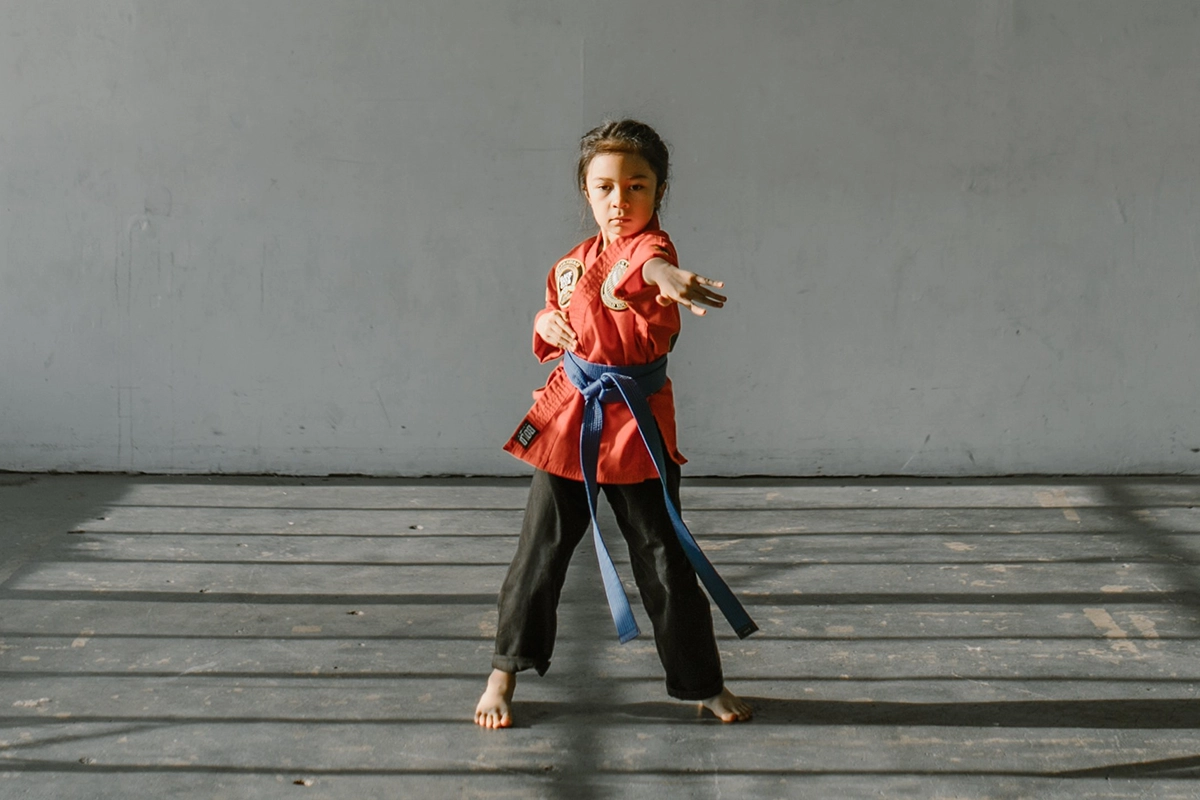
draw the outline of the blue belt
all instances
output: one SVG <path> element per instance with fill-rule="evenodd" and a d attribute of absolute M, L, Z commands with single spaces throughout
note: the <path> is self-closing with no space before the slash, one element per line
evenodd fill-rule
<path fill-rule="evenodd" d="M 704 554 L 683 521 L 668 491 L 665 456 L 657 426 L 646 397 L 660 390 L 666 382 L 666 355 L 650 364 L 622 367 L 590 363 L 567 351 L 562 362 L 568 378 L 584 397 L 585 405 L 580 441 L 580 459 L 591 515 L 596 551 L 609 606 L 621 643 L 628 642 L 640 633 L 614 565 L 600 533 L 596 513 L 599 489 L 597 467 L 603 422 L 602 404 L 623 401 L 632 413 L 644 443 L 655 464 L 662 483 L 667 510 L 679 541 L 695 572 L 738 636 L 743 639 L 759 629 Z"/>

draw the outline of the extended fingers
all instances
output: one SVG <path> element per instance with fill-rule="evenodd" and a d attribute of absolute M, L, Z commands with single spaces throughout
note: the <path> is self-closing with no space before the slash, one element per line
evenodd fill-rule
<path fill-rule="evenodd" d="M 728 298 L 703 286 L 695 286 L 685 293 L 686 299 L 714 307 L 718 308 L 722 307 Z"/>
<path fill-rule="evenodd" d="M 662 306 L 668 306 L 673 302 L 687 307 L 694 315 L 703 316 L 708 312 L 700 306 L 722 308 L 727 301 L 728 297 L 708 287 L 723 288 L 725 282 L 711 279 L 697 274 L 675 270 L 676 279 L 659 283 L 660 292 L 655 300 Z"/>
<path fill-rule="evenodd" d="M 721 281 L 717 281 L 692 273 L 689 280 L 680 288 L 680 297 L 715 307 L 722 307 L 728 298 L 720 293 L 714 291 L 708 287 L 722 288 L 725 284 Z"/>
<path fill-rule="evenodd" d="M 706 310 L 700 306 L 705 305 L 716 308 L 722 308 L 726 300 L 723 296 L 708 292 L 691 291 L 682 293 L 678 297 L 670 298 L 660 294 L 657 301 L 662 305 L 669 305 L 672 301 L 686 307 L 698 316 L 706 315 Z"/>
<path fill-rule="evenodd" d="M 722 295 L 707 287 L 724 288 L 724 282 L 707 278 L 702 276 L 696 275 L 696 281 L 697 289 L 708 294 L 723 299 L 727 299 Z"/>

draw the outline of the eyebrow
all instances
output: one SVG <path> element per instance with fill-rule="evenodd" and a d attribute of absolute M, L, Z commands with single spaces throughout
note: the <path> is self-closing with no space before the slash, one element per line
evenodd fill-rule
<path fill-rule="evenodd" d="M 608 182 L 616 182 L 616 179 L 611 177 L 600 175 L 592 177 L 592 182 L 597 182 L 601 181 Z M 634 175 L 628 176 L 627 180 L 648 180 L 650 176 L 640 173 Z"/>

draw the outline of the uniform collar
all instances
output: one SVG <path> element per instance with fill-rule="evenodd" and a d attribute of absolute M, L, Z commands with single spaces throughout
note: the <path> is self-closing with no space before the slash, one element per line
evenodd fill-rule
<path fill-rule="evenodd" d="M 624 242 L 647 232 L 662 230 L 661 229 L 657 212 L 655 212 L 645 227 L 639 232 L 629 236 L 621 237 L 613 241 L 611 246 L 615 247 Z M 589 256 L 594 259 L 604 252 L 603 234 L 599 231 L 594 239 L 592 244 L 589 249 Z"/>

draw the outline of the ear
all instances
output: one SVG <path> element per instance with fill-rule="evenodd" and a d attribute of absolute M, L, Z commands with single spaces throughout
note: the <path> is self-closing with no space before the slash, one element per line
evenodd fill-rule
<path fill-rule="evenodd" d="M 656 193 L 655 208 L 657 209 L 661 203 L 667 189 L 667 183 L 660 183 L 657 188 Z"/>

